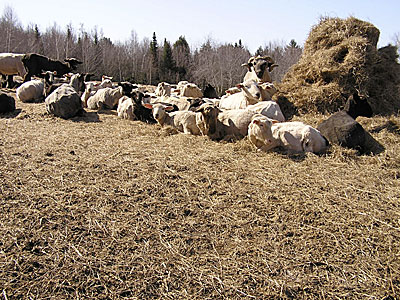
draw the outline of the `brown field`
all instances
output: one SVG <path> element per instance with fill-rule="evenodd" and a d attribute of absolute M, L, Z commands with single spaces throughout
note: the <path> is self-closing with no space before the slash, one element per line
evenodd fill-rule
<path fill-rule="evenodd" d="M 17 102 L 17 113 L 0 117 L 0 299 L 306 299 L 397 299 L 400 292 L 400 117 L 378 117 L 358 120 L 387 149 L 379 155 L 357 156 L 353 151 L 334 146 L 323 157 L 310 154 L 289 157 L 281 152 L 259 153 L 245 140 L 234 143 L 216 143 L 204 137 L 175 134 L 158 126 L 119 119 L 114 112 L 89 112 L 86 116 L 67 121 L 45 114 L 44 104 L 26 104 Z M 316 127 L 325 116 L 314 115 L 296 118 Z"/>

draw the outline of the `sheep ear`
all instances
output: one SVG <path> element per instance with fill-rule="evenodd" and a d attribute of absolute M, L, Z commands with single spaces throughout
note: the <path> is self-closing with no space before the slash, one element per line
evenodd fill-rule
<path fill-rule="evenodd" d="M 271 120 L 272 125 L 273 124 L 278 123 L 280 122 L 277 120 Z"/>
<path fill-rule="evenodd" d="M 166 106 L 165 109 L 167 111 L 171 111 L 175 108 L 172 106 Z"/>
<path fill-rule="evenodd" d="M 256 119 L 252 121 L 254 122 L 252 123 L 259 125 L 260 124 L 260 120 Z"/>
<path fill-rule="evenodd" d="M 144 106 L 145 107 L 149 109 L 152 109 L 153 107 L 153 105 L 149 103 L 145 103 Z"/>

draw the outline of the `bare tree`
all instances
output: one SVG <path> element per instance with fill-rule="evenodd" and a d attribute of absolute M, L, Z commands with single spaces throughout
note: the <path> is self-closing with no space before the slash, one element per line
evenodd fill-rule
<path fill-rule="evenodd" d="M 0 19 L 0 37 L 1 35 L 0 43 L 0 47 L 1 51 L 6 52 L 17 52 L 22 43 L 24 39 L 21 40 L 22 35 L 23 31 L 22 27 L 12 7 L 10 6 L 6 6 L 3 13 L 2 17 Z"/>
<path fill-rule="evenodd" d="M 115 80 L 149 84 L 157 84 L 160 79 L 176 82 L 183 80 L 189 80 L 203 87 L 208 83 L 214 86 L 220 94 L 226 89 L 242 81 L 246 70 L 241 66 L 251 55 L 247 48 L 243 46 L 241 40 L 235 43 L 221 44 L 209 38 L 198 48 L 192 51 L 184 36 L 180 36 L 172 46 L 165 40 L 164 44 L 159 46 L 154 32 L 152 39 L 146 37 L 141 40 L 138 39 L 136 32 L 132 29 L 130 38 L 124 42 L 113 43 L 110 38 L 104 37 L 102 30 L 94 29 L 87 31 L 82 24 L 77 31 L 70 23 L 64 30 L 55 23 L 43 32 L 34 24 L 29 24 L 26 29 L 22 27 L 15 13 L 11 7 L 7 6 L 0 20 L 0 51 L 24 53 L 35 52 L 55 59 L 62 60 L 67 57 L 74 57 L 79 59 L 83 62 L 78 71 L 94 73 L 99 80 L 102 74 L 113 76 Z M 289 44 L 275 42 L 259 48 L 255 54 L 272 56 L 279 66 L 272 74 L 273 80 L 280 81 L 289 68 L 299 60 L 302 50 L 293 39 Z M 399 44 L 399 35 L 396 35 L 396 43 Z M 160 74 L 164 78 L 159 78 Z"/>
<path fill-rule="evenodd" d="M 302 53 L 302 49 L 295 40 L 291 40 L 287 45 L 283 42 L 269 42 L 264 48 L 260 47 L 255 54 L 258 55 L 266 55 L 270 56 L 274 59 L 275 63 L 279 65 L 271 74 L 273 81 L 281 81 L 284 76 L 287 72 L 291 66 L 298 62 Z"/>

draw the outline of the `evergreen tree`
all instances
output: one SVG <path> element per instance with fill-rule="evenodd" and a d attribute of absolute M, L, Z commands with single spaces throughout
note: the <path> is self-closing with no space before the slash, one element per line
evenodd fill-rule
<path fill-rule="evenodd" d="M 164 42 L 163 53 L 161 62 L 161 66 L 160 70 L 162 75 L 162 80 L 170 82 L 174 80 L 173 76 L 176 70 L 176 67 L 175 62 L 172 55 L 172 51 L 170 43 L 165 39 Z"/>
<path fill-rule="evenodd" d="M 35 24 L 34 31 L 34 51 L 40 54 L 44 54 L 44 47 L 42 39 L 41 34 L 37 25 L 38 24 Z"/>
<path fill-rule="evenodd" d="M 298 49 L 299 47 L 299 46 L 295 40 L 293 38 L 289 43 L 287 47 L 289 48 Z"/>
<path fill-rule="evenodd" d="M 180 36 L 173 46 L 173 57 L 175 62 L 176 68 L 176 81 L 178 81 L 186 79 L 187 70 L 188 70 L 190 62 L 190 48 L 184 36 Z"/>
<path fill-rule="evenodd" d="M 264 51 L 262 47 L 263 46 L 258 46 L 260 47 L 256 50 L 255 55 L 256 56 L 260 55 L 261 57 L 263 55 Z"/>
<path fill-rule="evenodd" d="M 159 74 L 158 55 L 158 44 L 155 31 L 154 33 L 153 31 L 153 37 L 151 42 L 150 43 L 151 64 L 150 71 L 150 83 L 152 84 L 158 81 L 159 79 Z"/>

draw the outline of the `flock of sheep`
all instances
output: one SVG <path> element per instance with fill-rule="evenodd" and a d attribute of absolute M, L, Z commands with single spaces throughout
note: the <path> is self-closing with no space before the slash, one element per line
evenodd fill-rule
<path fill-rule="evenodd" d="M 73 117 L 83 112 L 85 108 L 93 110 L 116 109 L 119 117 L 127 119 L 158 123 L 162 126 L 171 126 L 186 134 L 207 135 L 213 140 L 232 140 L 246 137 L 259 151 L 268 151 L 280 146 L 289 152 L 304 152 L 323 153 L 329 145 L 328 140 L 347 146 L 345 142 L 357 140 L 356 145 L 349 146 L 355 148 L 360 147 L 359 137 L 363 133 L 355 119 L 359 115 L 369 116 L 373 113 L 358 113 L 360 107 L 369 107 L 367 101 L 359 99 L 357 94 L 350 97 L 346 109 L 337 116 L 333 115 L 317 129 L 300 122 L 285 122 L 285 118 L 278 104 L 271 99 L 276 90 L 269 73 L 277 66 L 271 58 L 266 56 L 253 56 L 244 65 L 248 70 L 242 83 L 227 90 L 224 96 L 217 98 L 215 93 L 203 93 L 195 84 L 184 81 L 174 85 L 163 82 L 158 84 L 155 92 L 149 93 L 128 82 L 120 82 L 116 87 L 109 77 L 103 76 L 101 82 L 89 81 L 81 74 L 74 74 L 64 78 L 64 82 L 54 83 L 54 72 L 48 71 L 44 73 L 44 79 L 28 80 L 16 89 L 16 97 L 21 102 L 36 102 L 45 100 L 47 112 L 63 118 Z M 347 130 L 345 134 L 338 136 L 339 130 Z M 350 119 L 343 120 L 344 116 L 349 116 Z M 345 122 L 347 127 L 340 129 Z"/>

